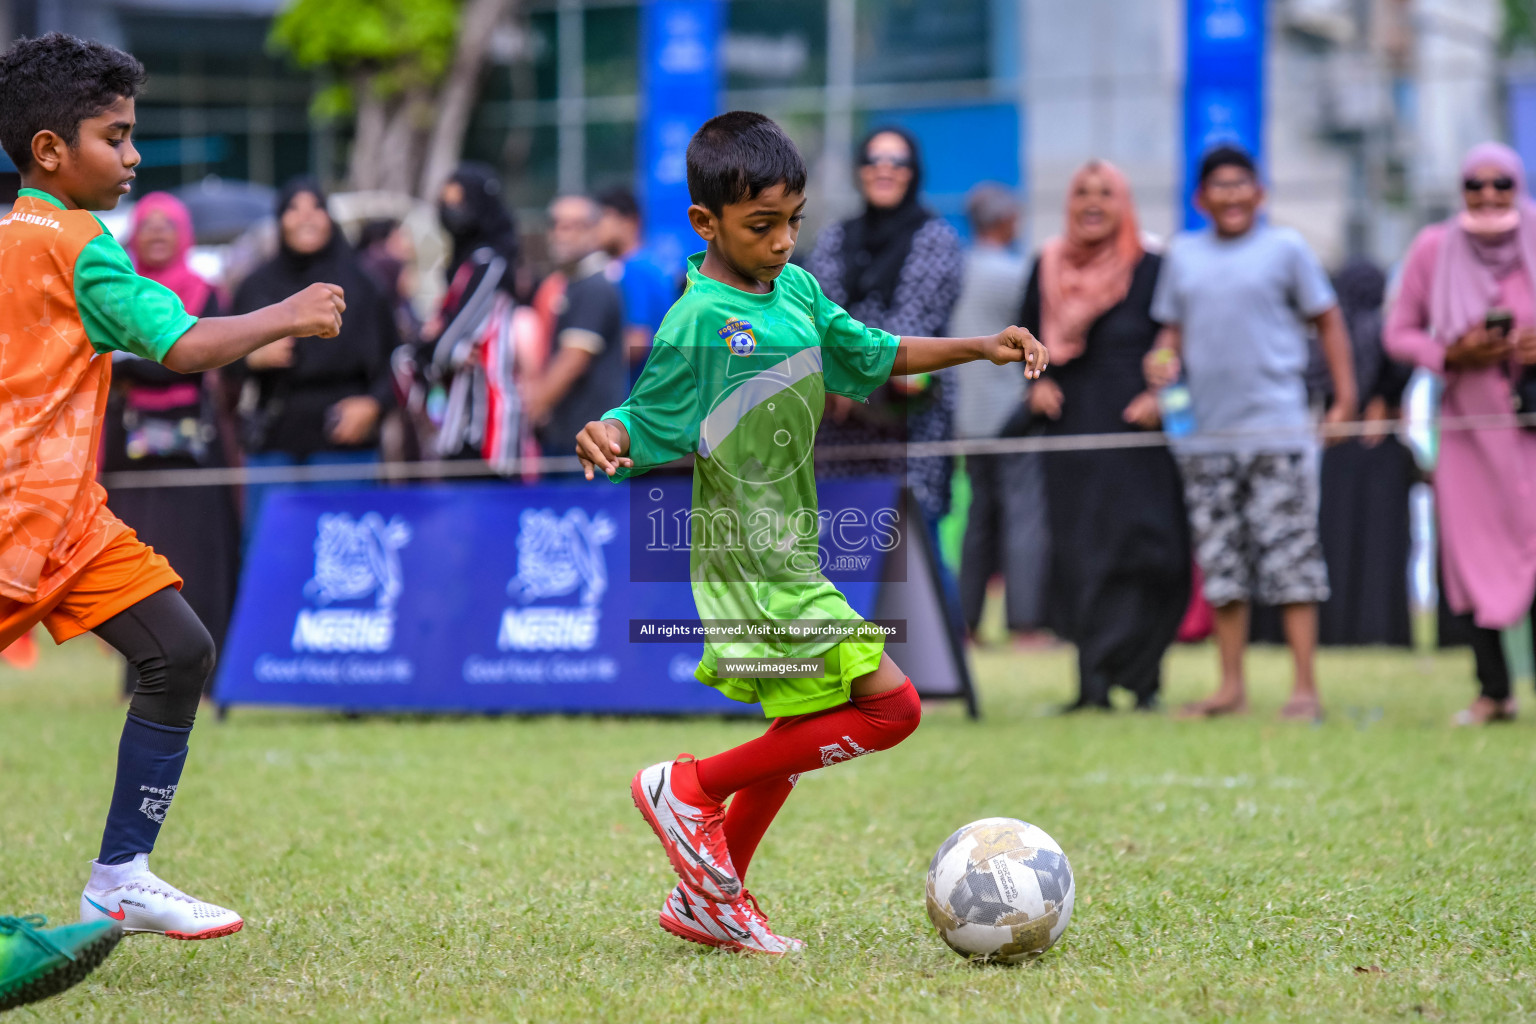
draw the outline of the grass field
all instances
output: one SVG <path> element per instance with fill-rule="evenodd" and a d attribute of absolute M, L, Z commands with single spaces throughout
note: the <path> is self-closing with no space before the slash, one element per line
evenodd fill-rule
<path fill-rule="evenodd" d="M 1319 728 L 1274 723 L 1286 680 L 1285 660 L 1272 650 L 1253 656 L 1257 712 L 1243 721 L 1191 725 L 1156 716 L 1046 718 L 1071 689 L 1071 653 L 981 652 L 977 658 L 985 719 L 972 724 L 950 705 L 931 708 L 921 730 L 900 749 L 806 776 L 754 862 L 750 882 L 780 931 L 809 941 L 806 954 L 782 960 L 737 958 L 684 944 L 659 931 L 654 917 L 674 878 L 627 796 L 634 769 L 685 748 L 704 755 L 749 737 L 756 725 L 718 721 L 508 720 L 360 720 L 248 710 L 202 724 L 155 866 L 175 884 L 243 911 L 248 927 L 235 938 L 201 944 L 133 938 L 82 987 L 11 1019 L 123 1021 L 745 1021 L 1510 1020 L 1536 1017 L 1536 734 L 1530 722 L 1474 732 L 1447 729 L 1446 717 L 1469 697 L 1470 656 L 1327 652 L 1321 672 L 1333 716 Z M 0 912 L 40 911 L 70 920 L 98 839 L 121 717 L 114 665 L 88 640 L 48 653 L 31 674 L 0 668 Z M 939 942 L 923 913 L 923 876 L 934 849 L 960 823 L 1002 813 L 1042 824 L 1070 854 L 1079 890 L 1071 930 L 1043 960 L 1025 968 L 970 967 Z M 1178 650 L 1168 670 L 1172 701 L 1202 693 L 1212 682 L 1211 650 Z"/>

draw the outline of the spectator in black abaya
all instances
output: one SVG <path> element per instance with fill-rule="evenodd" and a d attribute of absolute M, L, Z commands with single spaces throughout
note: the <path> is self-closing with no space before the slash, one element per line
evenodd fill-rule
<path fill-rule="evenodd" d="M 869 134 L 859 150 L 858 183 L 865 205 L 861 215 L 822 230 L 806 264 L 827 296 L 859 321 L 899 336 L 945 336 L 961 289 L 965 261 L 957 235 L 947 222 L 921 204 L 921 159 L 915 139 L 901 128 L 887 127 Z M 831 446 L 948 440 L 951 434 L 955 404 L 954 369 L 928 374 L 895 376 L 871 393 L 866 404 L 829 393 L 817 440 L 818 449 Z M 948 625 L 957 643 L 964 637 L 964 626 L 957 583 L 940 555 L 938 523 L 950 511 L 952 458 L 931 457 L 818 461 L 818 477 L 882 475 L 900 477 L 913 494 L 936 566 Z"/>
<path fill-rule="evenodd" d="M 377 429 L 381 416 L 395 401 L 389 360 L 400 341 L 392 310 L 371 281 L 327 211 L 325 193 L 313 179 L 298 179 L 285 187 L 278 197 L 279 252 L 247 277 L 235 295 L 233 312 L 239 315 L 278 301 L 316 282 L 331 282 L 344 289 L 347 307 L 339 336 L 321 345 L 296 346 L 290 337 L 260 348 L 234 367 L 246 376 L 246 395 L 242 395 L 243 430 L 247 464 L 254 467 L 366 464 L 378 461 Z M 272 485 L 246 485 L 246 534 L 250 536 Z"/>
<path fill-rule="evenodd" d="M 446 273 L 450 288 L 460 293 L 458 301 L 445 300 L 442 313 L 448 323 L 486 285 L 508 294 L 514 293 L 520 246 L 516 222 L 504 202 L 502 182 L 493 168 L 481 163 L 467 162 L 459 166 L 442 189 L 438 202 L 439 217 L 452 242 L 452 249 Z"/>
<path fill-rule="evenodd" d="M 1319 527 L 1332 596 L 1319 607 L 1319 642 L 1330 645 L 1382 644 L 1409 647 L 1412 642 L 1408 590 L 1410 548 L 1409 493 L 1416 476 L 1411 453 L 1393 435 L 1370 434 L 1341 441 L 1324 449 L 1321 465 Z M 1350 340 L 1363 420 L 1368 423 L 1397 418 L 1411 369 L 1388 358 L 1382 345 L 1386 276 L 1372 261 L 1356 257 L 1340 268 L 1333 281 Z M 1315 341 L 1307 379 L 1314 398 L 1327 405 L 1332 403 L 1331 378 Z M 1253 639 L 1280 642 L 1283 638 L 1278 614 L 1270 608 L 1254 616 Z"/>
<path fill-rule="evenodd" d="M 1411 453 L 1393 436 L 1380 434 L 1342 442 L 1323 451 L 1319 526 L 1333 594 L 1320 609 L 1320 642 L 1327 644 L 1371 644 L 1412 645 L 1407 578 L 1410 550 L 1409 491 L 1416 477 Z M 1387 357 L 1382 341 L 1386 279 L 1382 271 L 1367 259 L 1347 261 L 1333 280 L 1350 338 L 1363 418 L 1367 423 L 1396 419 L 1412 369 Z"/>
<path fill-rule="evenodd" d="M 1062 630 L 1079 648 L 1079 695 L 1067 710 L 1109 708 L 1112 687 L 1130 690 L 1139 710 L 1157 707 L 1163 655 L 1175 637 L 1189 598 L 1191 554 L 1179 475 L 1170 454 L 1160 447 L 1046 453 L 1045 474 L 1052 547 L 1051 592 Z M 1046 243 L 1027 283 L 1020 324 L 1040 338 L 1052 353 L 1048 371 L 1030 388 L 1028 404 L 1048 435 L 1103 435 L 1158 427 L 1157 401 L 1146 389 L 1141 363 L 1160 330 L 1150 311 L 1161 259 L 1142 248 L 1130 189 L 1118 169 L 1097 160 L 1080 169 L 1070 183 L 1064 234 Z"/>
<path fill-rule="evenodd" d="M 411 345 L 419 339 L 422 325 L 411 303 L 415 281 L 409 242 L 400 223 L 385 218 L 364 222 L 359 232 L 357 252 L 359 262 L 394 314 L 402 344 Z"/>
<path fill-rule="evenodd" d="M 515 221 L 502 200 L 502 183 L 492 167 L 468 162 L 457 169 L 438 196 L 439 219 L 453 242 L 447 270 L 448 289 L 437 317 L 424 333 L 424 343 L 419 354 L 419 386 L 411 398 L 412 412 L 435 433 L 435 454 L 444 458 L 483 458 L 496 464 L 518 455 L 527 431 L 516 384 L 518 341 L 513 332 L 519 241 Z"/>
<path fill-rule="evenodd" d="M 397 398 L 409 393 L 412 379 L 410 357 L 420 339 L 422 323 L 412 303 L 416 283 L 412 245 L 401 223 L 388 219 L 373 219 L 364 222 L 359 229 L 356 248 L 359 262 L 393 313 L 401 343 L 392 357 Z M 419 461 L 422 457 L 420 438 L 404 408 L 396 407 L 384 413 L 379 429 L 380 456 L 386 461 Z"/>
<path fill-rule="evenodd" d="M 857 320 L 896 335 L 944 336 L 961 289 L 964 261 L 958 236 L 948 223 L 920 203 L 922 173 L 915 139 L 900 128 L 881 128 L 868 136 L 859 151 L 859 188 L 866 204 L 861 215 L 822 230 L 806 264 L 826 295 Z M 840 396 L 829 396 L 817 443 L 822 446 L 946 440 L 950 437 L 954 407 L 953 370 L 895 378 L 872 393 L 866 405 Z M 828 461 L 818 468 L 818 476 L 905 475 L 934 538 L 938 521 L 949 511 L 951 458 Z"/>

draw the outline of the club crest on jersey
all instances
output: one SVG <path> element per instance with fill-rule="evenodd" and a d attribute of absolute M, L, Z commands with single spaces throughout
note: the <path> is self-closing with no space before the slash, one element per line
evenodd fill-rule
<path fill-rule="evenodd" d="M 733 354 L 744 356 L 752 354 L 755 350 L 757 342 L 752 326 L 749 322 L 741 319 L 730 319 L 717 333 L 728 345 Z"/>

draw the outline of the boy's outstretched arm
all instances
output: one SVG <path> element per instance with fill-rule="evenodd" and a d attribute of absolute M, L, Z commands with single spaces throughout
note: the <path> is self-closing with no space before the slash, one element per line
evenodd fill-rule
<path fill-rule="evenodd" d="M 165 367 L 181 373 L 199 372 L 227 365 L 270 343 L 289 337 L 335 337 L 339 332 L 345 305 L 343 289 L 334 285 L 317 283 L 282 301 L 243 315 L 200 319 L 175 342 L 161 361 Z"/>
<path fill-rule="evenodd" d="M 1026 378 L 1037 379 L 1049 361 L 1047 350 L 1029 331 L 1017 326 L 1011 326 L 995 335 L 969 338 L 933 338 L 901 337 L 892 375 L 903 375 L 930 372 L 972 361 L 986 359 L 1000 365 L 1012 362 L 1024 362 Z"/>
<path fill-rule="evenodd" d="M 630 446 L 630 437 L 623 423 L 616 419 L 607 419 L 588 423 L 578 434 L 576 440 L 576 452 L 587 480 L 594 480 L 594 468 L 601 468 L 610 478 L 622 467 L 629 468 L 634 466 L 633 459 L 627 457 Z"/>

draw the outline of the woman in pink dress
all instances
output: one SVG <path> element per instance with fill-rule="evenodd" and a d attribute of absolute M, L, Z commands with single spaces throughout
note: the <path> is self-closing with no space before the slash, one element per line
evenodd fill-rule
<path fill-rule="evenodd" d="M 1455 718 L 1458 724 L 1478 725 L 1515 717 L 1509 670 L 1498 632 L 1532 616 L 1536 592 L 1536 429 L 1522 429 L 1514 419 L 1513 381 L 1536 360 L 1536 204 L 1527 196 L 1524 165 L 1513 149 L 1487 142 L 1470 150 L 1462 165 L 1464 212 L 1421 231 L 1406 257 L 1399 293 L 1388 315 L 1383 342 L 1391 355 L 1443 375 L 1442 415 L 1447 418 L 1484 417 L 1475 430 L 1450 427 L 1443 432 L 1435 482 L 1445 597 L 1452 611 L 1470 618 L 1480 695 Z M 1488 322 L 1492 310 L 1506 310 L 1513 314 L 1513 328 L 1506 331 Z M 1487 417 L 1508 417 L 1507 423 L 1487 426 Z"/>

